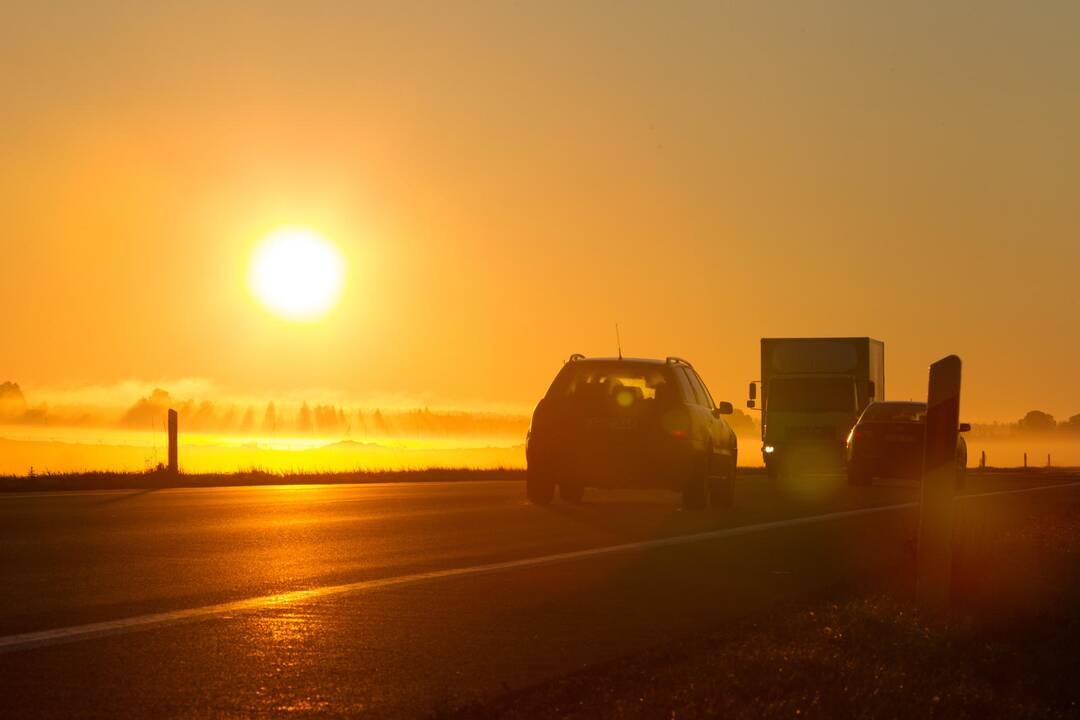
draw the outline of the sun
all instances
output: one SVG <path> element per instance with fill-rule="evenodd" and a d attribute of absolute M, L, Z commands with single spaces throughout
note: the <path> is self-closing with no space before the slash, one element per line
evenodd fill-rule
<path fill-rule="evenodd" d="M 325 238 L 316 232 L 306 228 L 284 227 L 273 231 L 262 240 L 255 250 L 250 263 L 248 278 L 249 289 L 257 300 L 269 311 L 283 318 L 296 321 L 308 321 L 320 318 L 334 308 L 340 298 L 345 274 L 345 262 L 339 250 Z"/>

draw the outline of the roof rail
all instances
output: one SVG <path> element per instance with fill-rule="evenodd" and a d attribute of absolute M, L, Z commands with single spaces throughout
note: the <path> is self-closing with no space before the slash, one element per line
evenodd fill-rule
<path fill-rule="evenodd" d="M 580 360 L 585 360 L 585 355 L 578 353 L 573 353 L 566 362 L 574 362 Z"/>
<path fill-rule="evenodd" d="M 665 359 L 668 364 L 677 364 L 684 365 L 688 367 L 692 367 L 691 363 L 681 358 L 674 356 L 670 356 Z"/>

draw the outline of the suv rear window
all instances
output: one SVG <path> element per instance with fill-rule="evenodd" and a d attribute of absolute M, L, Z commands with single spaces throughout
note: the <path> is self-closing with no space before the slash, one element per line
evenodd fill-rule
<path fill-rule="evenodd" d="M 620 405 L 628 406 L 640 401 L 654 400 L 659 395 L 662 401 L 666 394 L 672 391 L 671 379 L 666 367 L 662 366 L 622 362 L 574 362 L 566 365 L 553 382 L 548 394 L 550 399 L 576 401 L 599 401 L 605 398 L 610 398 Z"/>

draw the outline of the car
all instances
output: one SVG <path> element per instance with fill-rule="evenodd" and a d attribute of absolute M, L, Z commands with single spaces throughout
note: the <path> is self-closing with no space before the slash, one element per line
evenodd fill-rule
<path fill-rule="evenodd" d="M 526 445 L 528 500 L 543 506 L 553 501 L 556 489 L 563 502 L 580 503 L 587 487 L 668 489 L 682 493 L 684 507 L 694 509 L 732 504 L 737 461 L 737 437 L 722 416 L 734 412 L 730 402 L 716 403 L 691 363 L 676 357 L 659 359 L 588 358 L 576 353 L 566 361 L 533 414 Z"/>
<path fill-rule="evenodd" d="M 852 485 L 867 485 L 875 477 L 919 479 L 922 474 L 923 453 L 927 408 L 927 403 L 911 401 L 880 401 L 869 404 L 857 420 L 846 440 L 846 454 L 848 481 Z M 958 434 L 956 453 L 956 488 L 962 488 L 966 477 L 967 445 L 963 436 Z M 958 428 L 961 433 L 971 429 L 969 424 L 961 423 Z"/>

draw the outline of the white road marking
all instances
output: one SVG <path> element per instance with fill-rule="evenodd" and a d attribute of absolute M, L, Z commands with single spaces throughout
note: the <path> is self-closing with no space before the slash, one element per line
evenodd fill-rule
<path fill-rule="evenodd" d="M 151 614 L 81 625 L 0 637 L 0 653 L 78 641 L 136 631 L 153 627 L 275 608 L 334 596 L 389 587 L 410 585 L 442 579 L 487 574 L 599 557 L 688 544 L 898 510 L 915 508 L 917 503 L 909 502 L 728 528 L 689 535 L 678 536 L 465 567 L 460 567 L 309 589 L 245 599 L 238 601 Z"/>
<path fill-rule="evenodd" d="M 1006 495 L 1020 494 L 1039 491 L 1068 488 L 1080 487 L 1080 482 L 1074 482 L 1072 483 L 1062 483 L 1051 485 L 1040 486 L 1016 489 L 994 491 L 957 496 L 956 500 Z"/>

